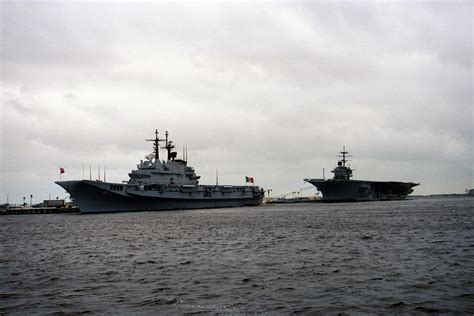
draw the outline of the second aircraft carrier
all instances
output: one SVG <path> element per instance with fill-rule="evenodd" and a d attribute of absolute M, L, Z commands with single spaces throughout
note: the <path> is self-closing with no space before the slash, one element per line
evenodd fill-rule
<path fill-rule="evenodd" d="M 408 182 L 386 181 L 352 180 L 352 169 L 346 165 L 347 161 L 346 158 L 347 152 L 344 147 L 340 154 L 342 159 L 338 161 L 338 165 L 332 171 L 335 176 L 331 179 L 305 179 L 303 180 L 314 185 L 322 194 L 322 202 L 352 202 L 363 201 L 386 200 L 398 200 L 405 199 L 409 194 L 413 192 L 412 188 L 420 184 L 418 183 Z"/>

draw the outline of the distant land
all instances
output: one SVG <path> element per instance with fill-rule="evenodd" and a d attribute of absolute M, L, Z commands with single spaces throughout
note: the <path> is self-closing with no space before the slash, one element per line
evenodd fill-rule
<path fill-rule="evenodd" d="M 410 195 L 409 197 L 413 198 L 417 198 L 436 197 L 463 197 L 470 196 L 474 197 L 474 193 L 468 192 L 470 193 L 453 193 L 437 194 L 419 195 Z"/>

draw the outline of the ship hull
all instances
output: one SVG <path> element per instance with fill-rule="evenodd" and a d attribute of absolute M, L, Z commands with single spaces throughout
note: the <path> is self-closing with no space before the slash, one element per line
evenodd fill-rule
<path fill-rule="evenodd" d="M 100 213 L 146 211 L 178 210 L 191 209 L 236 207 L 245 206 L 255 206 L 261 204 L 264 192 L 258 188 L 234 186 L 228 186 L 224 188 L 221 186 L 198 186 L 194 188 L 170 187 L 163 187 L 152 190 L 145 190 L 141 187 L 132 185 L 101 182 L 97 181 L 82 180 L 80 181 L 58 181 L 56 183 L 65 189 L 72 197 L 82 213 Z"/>
<path fill-rule="evenodd" d="M 314 185 L 322 194 L 322 202 L 356 202 L 369 201 L 392 200 L 403 200 L 413 191 L 412 187 L 419 185 L 411 182 L 381 181 L 351 180 L 341 180 L 331 179 L 327 180 L 317 179 L 305 179 L 305 181 Z"/>

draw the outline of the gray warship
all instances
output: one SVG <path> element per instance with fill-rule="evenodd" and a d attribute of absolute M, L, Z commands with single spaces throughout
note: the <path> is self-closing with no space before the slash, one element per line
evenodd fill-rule
<path fill-rule="evenodd" d="M 199 185 L 199 177 L 193 168 L 187 165 L 187 154 L 183 154 L 183 159 L 178 159 L 176 152 L 172 151 L 175 147 L 172 141 L 168 140 L 168 130 L 165 134 L 165 139 L 160 139 L 156 130 L 154 139 L 146 139 L 154 144 L 154 152 L 145 157 L 145 161 L 141 160 L 136 170 L 132 170 L 129 174 L 130 179 L 121 183 L 114 183 L 97 180 L 58 181 L 54 183 L 64 188 L 71 196 L 79 208 L 81 213 L 97 213 L 139 211 L 152 211 L 184 209 L 232 207 L 247 206 L 255 206 L 261 204 L 265 191 L 257 186 L 214 185 Z M 165 146 L 161 148 L 167 150 L 167 159 L 160 162 L 160 142 L 165 142 Z"/>
<path fill-rule="evenodd" d="M 343 151 L 340 152 L 341 159 L 333 170 L 334 176 L 332 179 L 305 179 L 303 180 L 314 185 L 322 194 L 322 202 L 351 202 L 366 201 L 389 200 L 401 200 L 406 198 L 409 194 L 413 192 L 412 188 L 420 184 L 418 183 L 408 182 L 386 181 L 351 180 L 353 170 L 345 164 L 349 161 L 346 158 L 348 153 L 343 146 Z"/>

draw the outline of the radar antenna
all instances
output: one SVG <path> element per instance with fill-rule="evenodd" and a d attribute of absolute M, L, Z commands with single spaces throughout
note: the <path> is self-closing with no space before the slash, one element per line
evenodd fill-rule
<path fill-rule="evenodd" d="M 331 171 L 334 173 L 334 179 L 346 180 L 350 180 L 352 176 L 352 172 L 353 170 L 349 167 L 351 166 L 346 166 L 346 164 L 349 160 L 345 159 L 348 157 L 352 157 L 348 155 L 348 150 L 347 152 L 344 145 L 343 149 L 338 157 L 339 157 L 343 158 L 337 162 L 337 167 Z"/>
<path fill-rule="evenodd" d="M 350 160 L 346 160 L 346 157 L 350 157 L 352 156 L 348 155 L 349 152 L 345 150 L 345 144 L 343 147 L 343 151 L 340 152 L 341 155 L 338 157 L 342 157 L 342 160 L 339 162 L 341 162 L 343 167 L 345 167 L 346 163 L 347 162 Z"/>
<path fill-rule="evenodd" d="M 160 141 L 164 141 L 164 139 L 159 139 L 158 135 L 158 131 L 156 128 L 155 133 L 155 139 L 146 139 L 146 141 L 150 141 L 153 142 L 154 148 L 153 146 L 154 151 L 155 161 L 159 161 L 159 143 Z"/>
<path fill-rule="evenodd" d="M 177 153 L 171 151 L 176 147 L 173 145 L 173 141 L 169 141 L 168 138 L 169 134 L 168 131 L 166 131 L 165 136 L 165 146 L 161 148 L 167 150 L 167 160 L 171 160 L 175 158 L 176 158 Z"/>

